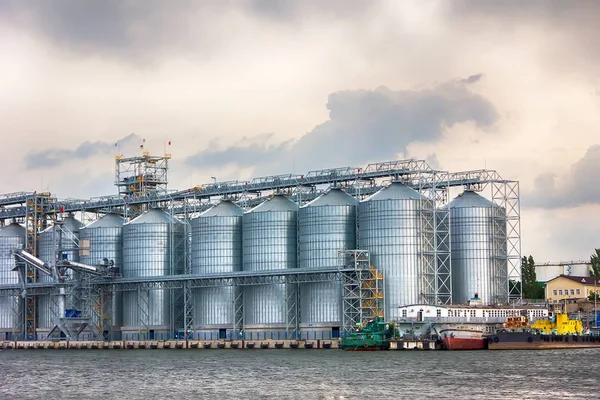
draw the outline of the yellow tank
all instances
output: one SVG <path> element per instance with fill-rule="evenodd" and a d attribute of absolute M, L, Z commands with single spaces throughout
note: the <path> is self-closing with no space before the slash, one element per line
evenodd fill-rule
<path fill-rule="evenodd" d="M 581 320 L 571 320 L 566 313 L 558 312 L 555 315 L 555 321 L 545 319 L 543 320 L 538 320 L 531 324 L 531 328 L 537 330 L 541 333 L 546 334 L 551 334 L 553 333 L 559 335 L 573 334 L 580 335 L 583 331 L 583 326 Z"/>

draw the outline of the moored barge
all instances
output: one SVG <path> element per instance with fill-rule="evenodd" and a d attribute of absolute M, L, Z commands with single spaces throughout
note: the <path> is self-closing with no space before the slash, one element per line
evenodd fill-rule
<path fill-rule="evenodd" d="M 488 337 L 488 349 L 493 350 L 515 350 L 528 349 L 532 350 L 551 349 L 584 348 L 600 348 L 600 336 L 584 335 L 557 335 L 533 334 L 530 332 L 510 332 L 499 332 L 492 336 Z"/>
<path fill-rule="evenodd" d="M 493 350 L 548 349 L 589 348 L 600 348 L 600 336 L 583 334 L 582 321 L 575 319 L 569 319 L 566 313 L 558 311 L 547 319 L 540 319 L 530 325 L 527 316 L 515 316 L 507 318 L 504 328 L 487 338 L 488 342 L 488 349 Z"/>

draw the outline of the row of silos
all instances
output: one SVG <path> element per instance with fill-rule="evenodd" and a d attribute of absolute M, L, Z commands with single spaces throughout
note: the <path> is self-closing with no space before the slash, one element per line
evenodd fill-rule
<path fill-rule="evenodd" d="M 447 236 L 436 236 L 434 226 L 441 223 L 448 229 L 448 220 L 435 220 L 435 203 L 402 183 L 393 183 L 361 202 L 338 189 L 333 189 L 299 209 L 293 202 L 281 195 L 277 195 L 246 213 L 230 202 L 222 202 L 192 222 L 193 273 L 213 273 L 240 271 L 263 271 L 294 268 L 326 268 L 338 265 L 338 250 L 357 248 L 370 250 L 372 264 L 383 272 L 385 288 L 384 306 L 386 318 L 393 320 L 400 318 L 397 312 L 398 306 L 432 301 L 425 293 L 438 285 L 435 270 L 427 272 L 427 266 L 436 266 L 435 243 L 441 240 L 449 241 L 446 246 L 452 246 L 453 295 L 456 303 L 466 303 L 476 292 L 486 305 L 507 299 L 507 277 L 505 216 L 501 208 L 472 191 L 466 191 L 446 206 L 449 210 L 451 229 Z M 287 299 L 294 294 L 294 288 L 279 284 L 244 287 L 244 329 L 273 331 L 284 328 L 288 316 Z M 339 282 L 304 283 L 300 288 L 300 329 L 308 331 L 317 331 L 341 325 L 342 315 L 341 287 Z M 198 289 L 196 297 L 196 328 L 208 330 L 229 327 L 234 323 L 235 301 L 237 295 L 228 288 Z M 200 265 L 213 262 L 209 256 L 201 262 L 203 252 L 227 263 L 214 271 Z M 428 255 L 433 260 L 427 264 Z"/>
<path fill-rule="evenodd" d="M 185 231 L 184 224 L 160 209 L 152 209 L 129 222 L 117 215 L 109 214 L 84 227 L 81 223 L 71 216 L 67 217 L 56 227 L 52 226 L 42 232 L 39 239 L 39 258 L 51 265 L 59 253 L 68 260 L 90 265 L 112 265 L 122 273 L 123 278 L 151 277 L 184 273 L 185 257 Z M 181 325 L 183 317 L 182 313 L 177 317 L 173 309 L 182 309 L 182 298 L 167 289 L 152 289 L 141 294 L 137 291 L 113 292 L 112 301 L 103 303 L 109 309 L 103 309 L 101 318 L 108 318 L 111 322 L 111 326 L 104 326 L 105 331 L 137 332 L 141 330 L 156 332 L 157 337 L 170 335 L 171 327 Z M 55 325 L 59 312 L 56 295 L 44 295 L 38 297 L 38 333 L 43 336 Z M 65 308 L 81 310 L 82 306 L 79 301 L 81 294 L 75 291 L 67 294 Z M 42 274 L 40 278 L 40 282 L 50 282 L 53 278 Z M 67 270 L 66 279 L 78 279 L 72 272 Z"/>
<path fill-rule="evenodd" d="M 385 315 L 388 320 L 398 319 L 396 308 L 401 305 L 422 303 L 424 290 L 436 284 L 424 270 L 425 247 L 434 241 L 425 227 L 431 226 L 432 213 L 422 211 L 434 209 L 433 202 L 401 183 L 394 183 L 360 202 L 339 189 L 333 189 L 301 208 L 281 194 L 246 212 L 230 201 L 223 201 L 191 221 L 191 271 L 193 275 L 222 274 L 238 271 L 261 273 L 265 271 L 298 268 L 316 269 L 337 266 L 339 250 L 357 248 L 370 250 L 371 264 L 383 271 L 385 279 Z M 66 218 L 63 224 L 66 228 L 60 243 L 52 238 L 53 227 L 40 235 L 40 258 L 51 263 L 58 247 L 62 249 L 70 260 L 95 265 L 102 259 L 112 260 L 126 278 L 152 277 L 184 273 L 186 225 L 162 210 L 152 209 L 128 223 L 118 216 L 107 215 L 83 229 L 77 220 Z M 236 292 L 230 287 L 200 288 L 193 291 L 195 327 L 202 330 L 226 330 L 232 327 L 238 310 L 242 309 L 236 299 L 243 299 L 244 328 L 248 330 L 269 331 L 284 329 L 289 316 L 288 298 L 300 294 L 300 329 L 308 331 L 324 330 L 341 325 L 342 315 L 341 287 L 339 281 L 301 284 L 299 293 L 284 284 L 248 286 Z M 451 227 L 453 293 L 454 303 L 463 302 L 477 292 L 485 303 L 492 303 L 506 292 L 507 274 L 506 257 L 506 226 L 502 227 L 503 210 L 474 192 L 466 191 L 449 204 Z M 153 289 L 146 293 L 131 291 L 116 296 L 110 311 L 114 328 L 121 326 L 124 332 L 136 332 L 142 329 L 167 332 L 172 327 L 182 326 L 183 308 L 181 295 L 167 289 Z M 49 328 L 57 311 L 51 297 L 42 295 L 38 304 L 40 328 Z M 81 249 L 71 248 L 71 234 L 79 237 Z"/>

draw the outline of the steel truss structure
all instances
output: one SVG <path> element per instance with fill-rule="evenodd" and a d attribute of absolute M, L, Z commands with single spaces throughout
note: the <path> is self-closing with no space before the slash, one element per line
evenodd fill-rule
<path fill-rule="evenodd" d="M 339 252 L 340 264 L 343 268 L 340 273 L 340 277 L 342 286 L 342 308 L 343 316 L 342 321 L 344 332 L 350 332 L 358 325 L 364 324 L 375 317 L 384 317 L 383 296 L 383 275 L 374 267 L 370 263 L 370 253 L 366 250 L 343 250 Z"/>
<path fill-rule="evenodd" d="M 495 170 L 452 172 L 434 170 L 423 160 L 403 160 L 369 164 L 363 168 L 348 167 L 311 171 L 303 175 L 289 174 L 262 177 L 247 181 L 215 182 L 178 191 L 167 191 L 167 156 L 157 158 L 155 168 L 151 165 L 140 174 L 116 167 L 115 177 L 121 195 L 82 200 L 56 200 L 47 193 L 17 193 L 0 196 L 0 221 L 11 219 L 25 221 L 29 252 L 37 255 L 37 235 L 46 227 L 51 216 L 63 212 L 79 213 L 84 221 L 112 211 L 131 218 L 149 205 L 165 208 L 173 215 L 187 219 L 211 207 L 217 199 L 230 198 L 246 209 L 261 203 L 273 192 L 282 192 L 301 205 L 316 198 L 329 187 L 339 186 L 360 200 L 375 193 L 391 181 L 400 181 L 425 195 L 421 209 L 421 256 L 425 279 L 422 296 L 424 302 L 432 304 L 448 304 L 452 302 L 449 212 L 441 207 L 448 202 L 449 188 L 460 187 L 481 192 L 489 190 L 492 201 L 501 207 L 494 219 L 496 225 L 506 227 L 508 244 L 494 239 L 494 246 L 506 251 L 496 252 L 498 266 L 508 264 L 508 278 L 504 303 L 521 299 L 520 242 L 520 206 L 518 181 L 504 180 Z M 105 333 L 110 322 L 107 310 L 113 294 L 119 291 L 137 291 L 141 327 L 147 326 L 148 312 L 148 289 L 172 289 L 172 324 L 180 323 L 186 334 L 194 330 L 192 288 L 231 286 L 235 288 L 232 303 L 235 319 L 232 329 L 238 330 L 243 328 L 243 286 L 286 283 L 287 334 L 292 336 L 298 333 L 298 284 L 336 280 L 348 283 L 343 306 L 356 311 L 345 313 L 344 328 L 364 319 L 360 315 L 376 315 L 367 299 L 367 293 L 349 291 L 353 281 L 369 281 L 376 285 L 370 299 L 378 304 L 382 286 L 375 269 L 343 266 L 319 271 L 270 271 L 265 274 L 237 273 L 199 277 L 190 276 L 190 252 L 186 251 L 187 258 L 184 262 L 186 275 L 170 276 L 135 280 L 119 278 L 107 282 L 101 279 L 93 279 L 81 284 L 79 290 L 85 315 L 97 332 Z M 35 296 L 54 293 L 56 289 L 50 284 L 36 283 L 35 273 L 28 276 L 25 311 L 22 319 L 28 333 L 35 332 Z M 148 185 L 125 195 L 126 176 L 145 175 L 153 175 L 154 181 L 142 180 Z M 0 295 L 22 295 L 21 289 L 2 286 Z M 118 159 L 123 164 L 140 162 L 139 157 Z M 188 250 L 191 233 L 189 228 L 184 240 Z M 142 161 L 148 163 L 152 157 L 145 153 Z M 182 260 L 172 260 L 173 265 Z"/>
<path fill-rule="evenodd" d="M 54 200 L 50 197 L 50 193 L 45 192 L 41 193 L 34 193 L 30 195 L 25 195 L 25 221 L 26 237 L 25 245 L 28 252 L 36 256 L 38 255 L 38 249 L 37 245 L 40 232 L 47 228 L 47 220 L 51 210 L 51 206 Z M 36 316 L 37 298 L 24 291 L 20 297 L 21 301 L 14 302 L 15 309 L 13 311 L 14 314 L 19 314 L 13 321 L 18 321 L 15 327 L 15 333 L 20 332 L 24 332 L 26 338 L 34 338 L 36 330 L 37 324 Z M 23 270 L 25 275 L 20 278 L 29 284 L 37 282 L 37 272 L 31 265 L 26 265 Z"/>

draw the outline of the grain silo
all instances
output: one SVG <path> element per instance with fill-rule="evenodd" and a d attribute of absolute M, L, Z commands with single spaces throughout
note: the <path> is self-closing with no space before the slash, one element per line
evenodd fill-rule
<path fill-rule="evenodd" d="M 356 216 L 357 200 L 337 187 L 332 189 L 298 210 L 298 242 L 299 268 L 315 269 L 336 267 L 339 262 L 339 250 L 356 248 Z M 327 339 L 339 336 L 339 330 L 342 323 L 342 306 L 341 283 L 338 281 L 309 283 L 301 285 L 300 306 L 300 329 L 304 338 L 319 338 Z"/>
<path fill-rule="evenodd" d="M 123 263 L 122 273 L 124 278 L 139 278 L 165 276 L 184 273 L 185 267 L 185 255 L 186 239 L 185 234 L 186 224 L 160 209 L 150 209 L 144 213 L 123 226 Z M 180 304 L 176 304 L 183 296 L 176 296 L 175 290 L 163 289 L 150 289 L 152 290 L 127 291 L 123 293 L 123 338 L 127 340 L 138 339 L 166 339 L 171 337 L 173 331 L 183 326 L 183 308 Z"/>
<path fill-rule="evenodd" d="M 298 206 L 293 202 L 282 195 L 278 194 L 244 214 L 243 219 L 243 271 L 257 271 L 280 270 L 296 268 L 297 262 L 297 214 Z M 286 288 L 285 283 L 244 287 L 244 323 L 247 339 L 281 338 L 288 319 L 286 303 L 287 291 L 295 288 Z"/>
<path fill-rule="evenodd" d="M 191 221 L 192 232 L 191 249 L 192 275 L 206 275 L 242 271 L 242 230 L 243 210 L 229 200 L 223 200 Z M 212 339 L 234 337 L 231 331 L 234 325 L 235 312 L 234 308 L 235 292 L 233 286 L 221 286 L 197 289 L 193 290 L 194 320 L 196 329 L 200 330 L 198 338 L 208 340 Z"/>
<path fill-rule="evenodd" d="M 455 304 L 464 304 L 477 294 L 484 304 L 505 303 L 508 298 L 508 274 L 507 251 L 506 216 L 504 209 L 471 190 L 466 190 L 446 205 L 450 213 L 450 231 L 452 267 L 452 299 Z"/>
<path fill-rule="evenodd" d="M 20 225 L 16 223 L 13 223 L 0 229 L 0 285 L 14 285 L 19 284 L 19 276 L 18 272 L 13 270 L 16 264 L 15 259 L 12 253 L 15 249 L 22 249 L 25 245 L 26 230 Z M 14 335 L 20 324 L 17 318 L 20 318 L 22 310 L 20 299 L 16 296 L 0 296 L 0 339 L 5 340 L 14 340 Z"/>
<path fill-rule="evenodd" d="M 83 225 L 80 221 L 69 215 L 54 226 L 49 227 L 39 234 L 38 251 L 39 258 L 51 266 L 56 262 L 66 258 L 70 261 L 79 262 L 79 249 L 78 251 L 79 231 Z M 58 297 L 55 295 L 43 295 L 38 297 L 37 309 L 38 315 L 37 331 L 42 338 L 55 326 L 57 317 L 64 318 L 66 315 L 59 315 Z M 80 305 L 76 303 L 74 296 L 68 295 L 65 299 L 65 309 L 72 309 Z M 65 280 L 75 279 L 78 277 L 71 269 L 66 269 L 65 274 Z M 42 273 L 38 274 L 40 282 L 52 282 L 53 278 Z M 60 249 L 60 255 L 56 254 Z M 56 259 L 60 256 L 60 260 Z"/>
<path fill-rule="evenodd" d="M 123 236 L 122 232 L 125 221 L 121 216 L 114 214 L 108 214 L 84 227 L 80 231 L 80 262 L 87 265 L 97 266 L 100 265 L 106 266 L 113 265 L 119 273 L 122 268 L 122 264 Z M 110 337 L 115 339 L 119 336 L 122 323 L 122 292 L 114 290 L 110 291 L 111 301 L 104 300 L 103 303 L 111 308 L 103 309 L 102 313 L 107 319 L 109 324 L 102 323 L 104 334 L 110 333 Z"/>
<path fill-rule="evenodd" d="M 428 232 L 424 227 L 433 225 L 433 213 L 435 209 L 434 202 L 400 182 L 394 182 L 359 203 L 359 248 L 370 251 L 371 264 L 383 272 L 384 288 L 384 313 L 386 320 L 394 321 L 399 319 L 398 306 L 428 302 L 427 288 L 435 286 L 435 273 L 427 275 L 423 257 L 426 251 L 433 251 L 427 248 L 426 243 L 434 243 L 433 232 Z"/>

